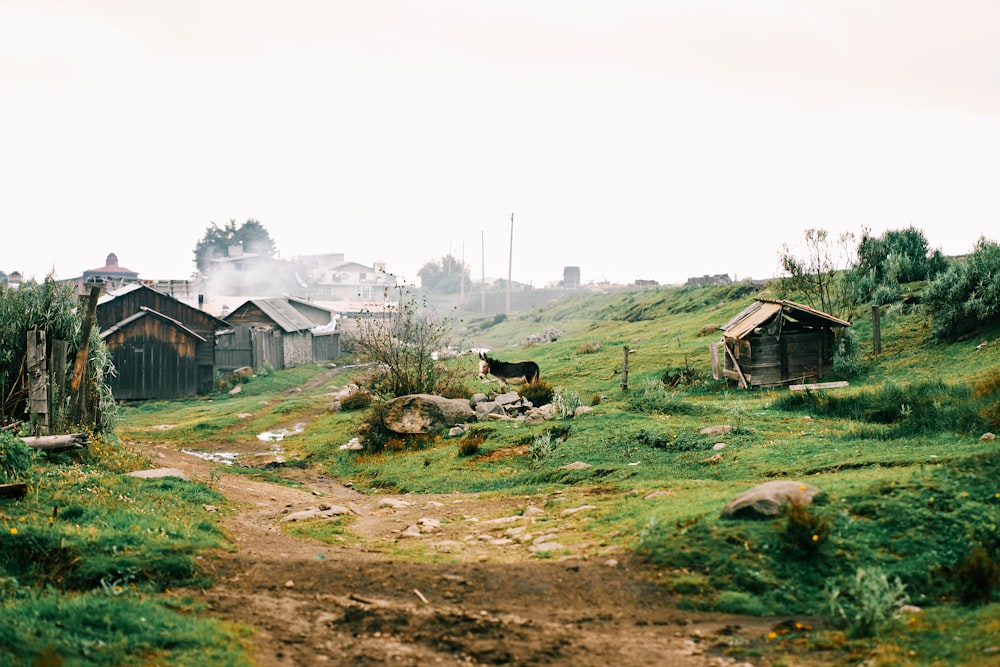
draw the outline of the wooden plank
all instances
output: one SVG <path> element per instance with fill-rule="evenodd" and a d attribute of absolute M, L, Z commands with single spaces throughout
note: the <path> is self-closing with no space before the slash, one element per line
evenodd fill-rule
<path fill-rule="evenodd" d="M 749 384 L 738 362 L 727 344 L 725 345 L 725 349 L 738 375 L 739 381 L 739 386 L 744 389 L 748 388 Z"/>
<path fill-rule="evenodd" d="M 794 384 L 789 386 L 790 391 L 816 390 L 845 387 L 849 386 L 849 381 L 833 381 L 831 382 L 800 384 Z"/>

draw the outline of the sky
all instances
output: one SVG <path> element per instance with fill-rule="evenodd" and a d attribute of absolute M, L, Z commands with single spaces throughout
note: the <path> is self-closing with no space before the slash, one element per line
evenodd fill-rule
<path fill-rule="evenodd" d="M 0 271 L 68 279 L 103 265 L 109 252 L 144 279 L 185 279 L 194 273 L 194 248 L 210 226 L 255 219 L 268 230 L 282 259 L 332 252 L 367 266 L 381 260 L 400 280 L 419 284 L 418 269 L 449 254 L 466 263 L 473 278 L 507 277 L 539 287 L 561 280 L 566 266 L 579 267 L 582 281 L 683 283 L 688 277 L 722 273 L 738 279 L 778 276 L 783 243 L 795 250 L 809 228 L 858 235 L 914 227 L 948 256 L 969 252 L 981 236 L 996 242 L 1000 225 L 1000 4 L 993 0 L 689 0 L 289 0 L 280 3 L 255 0 L 0 0 Z"/>

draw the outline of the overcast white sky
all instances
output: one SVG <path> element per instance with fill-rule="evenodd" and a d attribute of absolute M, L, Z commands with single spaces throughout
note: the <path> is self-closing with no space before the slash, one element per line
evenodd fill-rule
<path fill-rule="evenodd" d="M 0 270 L 68 279 L 103 264 L 109 251 L 143 278 L 188 278 L 194 270 L 193 249 L 211 223 L 257 219 L 268 229 L 283 258 L 335 251 L 358 263 L 387 262 L 388 270 L 413 283 L 422 264 L 450 253 L 467 262 L 473 276 L 506 277 L 513 213 L 513 279 L 540 286 L 562 278 L 564 266 L 580 266 L 582 281 L 651 279 L 670 284 L 707 273 L 759 277 L 777 275 L 780 244 L 797 242 L 810 226 L 836 233 L 918 227 L 945 254 L 967 253 L 981 235 L 996 241 L 1000 224 L 1000 4 L 992 0 L 690 0 L 316 1 L 198 0 L 0 0 Z"/>

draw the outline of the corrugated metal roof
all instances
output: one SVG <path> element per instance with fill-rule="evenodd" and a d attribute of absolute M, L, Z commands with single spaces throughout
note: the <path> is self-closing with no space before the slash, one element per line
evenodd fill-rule
<path fill-rule="evenodd" d="M 279 297 L 265 298 L 251 299 L 250 302 L 260 309 L 266 316 L 287 333 L 309 330 L 314 326 L 314 322 L 301 313 L 284 298 Z"/>
<path fill-rule="evenodd" d="M 849 322 L 799 303 L 787 300 L 763 299 L 758 299 L 721 327 L 725 338 L 735 340 L 743 339 L 757 328 L 769 322 L 780 313 L 784 312 L 786 316 L 794 320 L 804 320 L 824 323 L 836 326 L 850 326 Z"/>

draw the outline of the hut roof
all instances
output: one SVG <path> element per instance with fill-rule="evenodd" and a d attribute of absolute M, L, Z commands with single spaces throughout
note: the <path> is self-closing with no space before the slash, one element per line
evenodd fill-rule
<path fill-rule="evenodd" d="M 290 304 L 286 298 L 280 297 L 250 299 L 227 316 L 231 319 L 235 314 L 251 305 L 258 309 L 275 324 L 288 334 L 312 329 L 316 324 Z"/>
<path fill-rule="evenodd" d="M 725 338 L 733 340 L 739 340 L 745 338 L 757 328 L 769 322 L 780 314 L 787 319 L 815 326 L 850 326 L 849 322 L 799 303 L 787 300 L 759 298 L 721 327 Z"/>
<path fill-rule="evenodd" d="M 140 319 L 148 316 L 156 318 L 165 322 L 190 336 L 205 343 L 207 339 L 190 329 L 180 322 L 174 319 L 145 306 L 142 306 L 138 312 L 130 316 L 100 332 L 100 338 L 104 339 L 118 331 L 125 328 L 130 324 Z"/>

